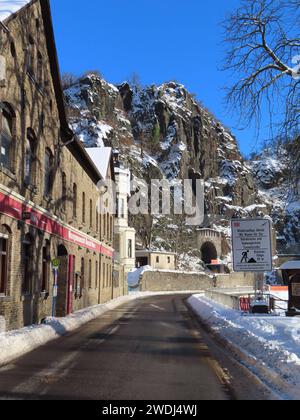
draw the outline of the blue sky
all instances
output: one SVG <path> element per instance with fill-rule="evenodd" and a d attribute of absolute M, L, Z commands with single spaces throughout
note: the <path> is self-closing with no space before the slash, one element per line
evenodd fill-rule
<path fill-rule="evenodd" d="M 139 74 L 143 84 L 160 83 L 174 79 L 182 83 L 192 92 L 237 136 L 242 152 L 247 154 L 256 149 L 261 141 L 270 136 L 266 125 L 258 140 L 254 126 L 243 130 L 237 129 L 237 119 L 225 108 L 223 87 L 230 83 L 229 75 L 221 71 L 224 49 L 221 23 L 228 13 L 239 6 L 241 0 L 204 0 L 84 0 L 51 0 L 52 10 L 61 71 L 74 73 L 79 75 L 88 70 L 99 69 L 107 80 L 113 83 L 120 83 L 135 73 Z"/>

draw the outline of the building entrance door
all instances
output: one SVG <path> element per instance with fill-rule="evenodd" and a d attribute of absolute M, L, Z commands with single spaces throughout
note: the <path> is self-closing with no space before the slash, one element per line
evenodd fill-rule
<path fill-rule="evenodd" d="M 68 289 L 69 257 L 67 250 L 63 245 L 58 246 L 57 258 L 59 261 L 59 266 L 57 278 L 57 284 L 58 288 L 57 292 L 56 313 L 56 317 L 63 317 L 67 315 L 67 309 Z"/>

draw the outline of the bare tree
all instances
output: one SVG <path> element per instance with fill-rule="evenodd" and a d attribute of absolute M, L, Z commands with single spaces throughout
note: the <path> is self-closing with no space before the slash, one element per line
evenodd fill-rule
<path fill-rule="evenodd" d="M 75 84 L 78 78 L 74 74 L 70 73 L 63 73 L 61 78 L 62 82 L 62 86 L 63 90 L 64 90 L 69 88 Z"/>
<path fill-rule="evenodd" d="M 255 119 L 259 124 L 261 116 L 262 106 L 269 107 L 270 115 L 282 115 L 282 126 L 289 134 L 299 132 L 300 116 L 300 60 L 300 0 L 243 0 L 241 8 L 229 17 L 224 24 L 226 33 L 225 40 L 229 48 L 224 66 L 225 70 L 231 70 L 239 79 L 229 88 L 227 98 L 229 103 L 233 110 L 238 112 L 242 119 L 248 123 Z"/>

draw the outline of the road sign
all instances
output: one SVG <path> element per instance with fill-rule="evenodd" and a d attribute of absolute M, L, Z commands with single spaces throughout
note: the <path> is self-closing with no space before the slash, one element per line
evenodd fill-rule
<path fill-rule="evenodd" d="M 268 219 L 233 219 L 231 224 L 232 232 L 233 271 L 237 272 L 270 272 L 273 268 L 272 233 L 272 222 Z"/>
<path fill-rule="evenodd" d="M 59 259 L 53 259 L 51 262 L 53 270 L 54 269 L 58 269 L 60 264 L 60 263 Z"/>

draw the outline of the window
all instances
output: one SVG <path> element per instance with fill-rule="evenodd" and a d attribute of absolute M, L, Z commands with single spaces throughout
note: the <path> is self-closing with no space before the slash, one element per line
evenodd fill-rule
<path fill-rule="evenodd" d="M 160 261 L 159 256 L 157 256 L 156 259 L 156 263 L 159 263 Z"/>
<path fill-rule="evenodd" d="M 95 217 L 96 219 L 96 231 L 98 234 L 99 230 L 99 216 L 97 208 L 96 209 Z"/>
<path fill-rule="evenodd" d="M 132 239 L 129 239 L 128 242 L 128 258 L 132 258 Z"/>
<path fill-rule="evenodd" d="M 82 195 L 82 223 L 85 224 L 86 218 L 85 198 L 85 192 L 83 192 Z"/>
<path fill-rule="evenodd" d="M 7 291 L 8 278 L 9 248 L 9 239 L 10 231 L 5 227 L 3 227 L 5 233 L 0 233 L 0 294 L 5 295 Z"/>
<path fill-rule="evenodd" d="M 44 194 L 46 197 L 50 196 L 52 191 L 53 173 L 53 156 L 50 150 L 46 149 L 45 155 L 45 159 L 44 178 Z"/>
<path fill-rule="evenodd" d="M 95 287 L 97 290 L 98 286 L 98 261 L 96 261 L 95 266 Z"/>
<path fill-rule="evenodd" d="M 83 257 L 81 260 L 81 280 L 80 295 L 82 295 L 82 291 L 84 287 L 85 279 L 85 261 Z"/>
<path fill-rule="evenodd" d="M 93 288 L 92 287 L 92 262 L 93 261 L 89 260 L 89 289 Z"/>
<path fill-rule="evenodd" d="M 93 225 L 93 202 L 94 201 L 90 200 L 90 226 L 92 229 Z"/>
<path fill-rule="evenodd" d="M 104 230 L 103 228 L 104 232 L 104 238 L 108 237 L 107 236 L 107 214 L 104 214 Z"/>
<path fill-rule="evenodd" d="M 16 56 L 16 51 L 14 42 L 12 41 L 10 45 L 10 49 L 11 55 L 14 59 Z"/>
<path fill-rule="evenodd" d="M 119 217 L 121 218 L 125 218 L 125 201 L 123 198 L 119 200 Z"/>
<path fill-rule="evenodd" d="M 38 52 L 37 57 L 37 81 L 40 86 L 43 84 L 43 60 L 42 56 L 40 52 Z"/>
<path fill-rule="evenodd" d="M 62 208 L 65 213 L 66 210 L 67 192 L 67 184 L 66 175 L 63 171 L 61 180 L 62 184 Z"/>
<path fill-rule="evenodd" d="M 74 182 L 73 187 L 73 204 L 72 202 L 73 206 L 73 219 L 76 219 L 77 217 L 77 186 Z"/>
<path fill-rule="evenodd" d="M 125 202 L 124 198 L 120 198 L 118 194 L 117 201 L 117 214 L 118 218 L 125 218 Z"/>
<path fill-rule="evenodd" d="M 171 262 L 171 257 L 167 257 L 168 263 L 169 265 Z"/>
<path fill-rule="evenodd" d="M 31 292 L 31 287 L 33 272 L 32 258 L 33 254 L 33 239 L 31 235 L 27 234 L 25 237 L 23 244 L 23 271 L 22 292 L 23 294 L 27 294 Z"/>
<path fill-rule="evenodd" d="M 33 185 L 35 181 L 35 171 L 36 149 L 36 138 L 33 131 L 31 129 L 27 129 L 26 151 L 25 154 L 25 183 L 28 185 Z"/>
<path fill-rule="evenodd" d="M 110 239 L 111 243 L 113 239 L 113 218 L 114 217 L 110 216 Z"/>
<path fill-rule="evenodd" d="M 11 110 L 8 106 L 4 105 L 2 110 L 1 117 L 1 141 L 0 148 L 1 146 L 0 155 L 0 162 L 7 170 L 12 170 L 12 162 L 13 134 L 13 130 L 14 116 Z"/>
<path fill-rule="evenodd" d="M 42 278 L 41 291 L 44 292 L 49 291 L 50 268 L 50 245 L 49 241 L 46 241 L 46 243 L 42 251 Z"/>
<path fill-rule="evenodd" d="M 32 37 L 29 37 L 28 50 L 28 72 L 30 72 L 33 76 L 35 73 L 35 45 Z"/>
<path fill-rule="evenodd" d="M 39 131 L 42 135 L 44 133 L 45 123 L 45 115 L 46 114 L 42 113 L 39 118 Z"/>
<path fill-rule="evenodd" d="M 105 263 L 103 263 L 103 268 L 102 266 L 103 272 L 103 286 L 106 287 L 106 270 Z"/>

